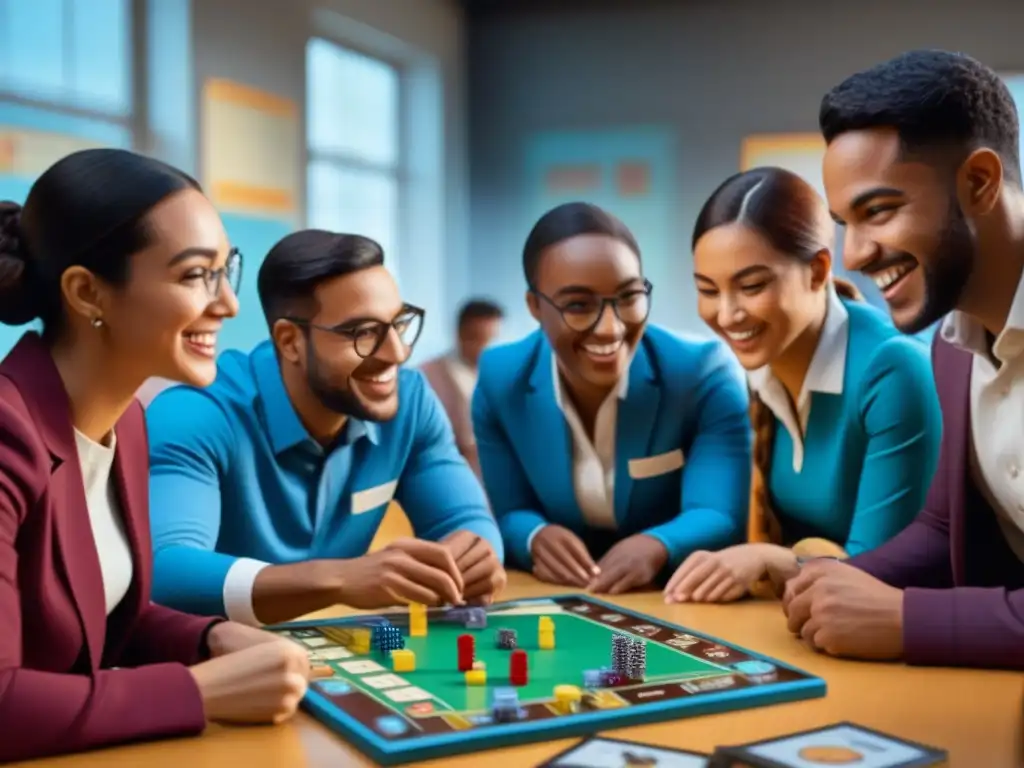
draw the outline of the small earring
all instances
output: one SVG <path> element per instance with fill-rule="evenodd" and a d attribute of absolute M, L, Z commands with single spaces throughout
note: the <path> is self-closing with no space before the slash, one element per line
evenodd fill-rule
<path fill-rule="evenodd" d="M 103 321 L 100 317 L 95 317 L 91 322 L 92 327 L 97 329 L 103 326 Z"/>

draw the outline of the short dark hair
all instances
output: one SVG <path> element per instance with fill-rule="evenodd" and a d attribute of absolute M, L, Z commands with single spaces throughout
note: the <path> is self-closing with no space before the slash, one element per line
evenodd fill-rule
<path fill-rule="evenodd" d="M 162 200 L 185 189 L 201 190 L 200 185 L 185 173 L 155 159 L 121 149 L 97 148 L 74 152 L 49 167 L 32 185 L 23 207 L 12 201 L 0 202 L 0 323 L 16 326 L 41 318 L 46 336 L 51 337 L 60 332 L 64 321 L 60 280 L 65 270 L 80 265 L 112 285 L 123 285 L 130 276 L 130 257 L 150 244 L 153 236 L 145 217 Z"/>
<path fill-rule="evenodd" d="M 583 202 L 570 202 L 558 206 L 545 213 L 536 223 L 527 237 L 523 252 L 523 267 L 527 283 L 533 287 L 544 250 L 561 242 L 580 235 L 601 235 L 611 237 L 625 244 L 640 258 L 640 249 L 633 235 L 623 222 L 598 206 Z"/>
<path fill-rule="evenodd" d="M 467 324 L 476 320 L 499 320 L 504 318 L 504 311 L 502 307 L 493 301 L 478 298 L 466 301 L 459 310 L 457 320 L 457 326 L 460 330 Z"/>
<path fill-rule="evenodd" d="M 272 248 L 261 265 L 257 280 L 257 290 L 267 323 L 271 328 L 278 319 L 297 314 L 307 313 L 314 314 L 318 309 L 315 299 L 315 289 L 328 280 L 384 264 L 384 254 L 380 245 L 372 239 L 358 235 L 333 233 L 325 230 L 307 229 L 287 235 Z"/>
<path fill-rule="evenodd" d="M 852 75 L 830 90 L 822 100 L 819 113 L 819 126 L 827 144 L 845 132 L 885 127 L 897 130 L 904 153 L 910 154 L 936 149 L 953 149 L 959 154 L 958 164 L 969 153 L 981 147 L 990 148 L 1001 157 L 1006 180 L 1019 185 L 1021 180 L 1018 111 L 1008 87 L 993 70 L 965 54 L 936 50 L 913 50 Z"/>

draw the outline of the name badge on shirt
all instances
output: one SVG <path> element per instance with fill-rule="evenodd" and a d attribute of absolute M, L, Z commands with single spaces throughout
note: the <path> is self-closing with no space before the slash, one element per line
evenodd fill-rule
<path fill-rule="evenodd" d="M 358 515 L 388 504 L 392 501 L 399 481 L 395 480 L 372 488 L 352 493 L 352 515 Z"/>
<path fill-rule="evenodd" d="M 655 456 L 629 460 L 628 467 L 630 477 L 637 480 L 651 478 L 670 473 L 681 468 L 684 464 L 684 457 L 681 449 L 677 449 Z"/>

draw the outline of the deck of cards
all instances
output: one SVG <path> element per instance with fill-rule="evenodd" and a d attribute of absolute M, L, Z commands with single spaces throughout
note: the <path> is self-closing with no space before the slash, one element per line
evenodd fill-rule
<path fill-rule="evenodd" d="M 919 768 L 945 765 L 949 755 L 943 750 L 904 740 L 847 722 L 841 722 L 821 728 L 777 737 L 748 744 L 718 748 L 709 759 L 707 768 L 823 768 L 827 766 L 850 766 L 854 768 Z"/>

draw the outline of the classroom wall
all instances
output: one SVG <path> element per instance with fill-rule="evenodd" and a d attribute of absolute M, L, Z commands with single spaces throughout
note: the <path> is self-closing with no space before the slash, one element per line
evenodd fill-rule
<path fill-rule="evenodd" d="M 671 169 L 664 180 L 651 179 L 645 203 L 599 188 L 597 198 L 644 211 L 659 210 L 659 223 L 643 222 L 648 268 L 657 274 L 653 318 L 681 331 L 706 333 L 696 316 L 688 241 L 700 204 L 720 181 L 738 169 L 742 138 L 753 133 L 817 131 L 817 109 L 822 94 L 845 75 L 908 48 L 935 47 L 966 51 L 1002 72 L 1024 72 L 1024 56 L 1019 33 L 1024 27 L 1024 4 L 1016 0 L 977 0 L 968 6 L 956 0 L 864 0 L 854 3 L 795 0 L 767 4 L 760 0 L 588 2 L 481 2 L 468 2 L 471 197 L 472 288 L 494 291 L 516 311 L 510 320 L 517 332 L 533 327 L 524 309 L 520 256 L 523 241 L 542 204 L 558 197 L 538 198 L 533 160 L 540 146 L 556 144 L 559 152 L 572 154 L 574 142 L 606 147 L 609 134 L 626 142 L 625 155 L 647 152 Z"/>
<path fill-rule="evenodd" d="M 429 309 L 428 319 L 416 351 L 417 360 L 440 351 L 450 344 L 452 308 L 469 292 L 468 235 L 468 171 L 465 126 L 465 53 L 463 15 L 455 0 L 276 0 L 194 0 L 192 21 L 197 113 L 202 86 L 210 78 L 223 78 L 297 101 L 300 115 L 305 115 L 305 44 L 310 35 L 324 35 L 376 55 L 409 64 L 409 90 L 414 103 L 403 103 L 408 113 L 416 113 L 420 122 L 406 126 L 403 147 L 413 153 L 410 175 L 421 180 L 410 203 L 411 227 L 401 264 L 402 289 L 406 299 Z M 286 233 L 289 227 L 269 218 L 228 216 L 229 232 L 246 255 L 242 313 L 224 337 L 231 345 L 246 346 L 266 334 L 253 288 L 259 259 L 277 237 Z M 305 148 L 298 147 L 299 160 L 305 168 Z M 436 74 L 437 84 L 423 84 Z M 300 200 L 300 218 L 305 202 Z"/>
<path fill-rule="evenodd" d="M 210 132 L 204 130 L 204 88 L 212 79 L 255 90 L 262 101 L 291 103 L 299 124 L 294 141 L 275 148 L 301 172 L 294 210 L 263 212 L 221 207 L 230 237 L 245 255 L 240 316 L 226 325 L 221 346 L 247 349 L 267 336 L 254 283 L 262 256 L 281 237 L 305 223 L 305 54 L 308 37 L 319 35 L 397 64 L 403 73 L 402 149 L 407 159 L 401 204 L 408 218 L 400 275 L 404 298 L 430 310 L 413 362 L 444 350 L 451 342 L 454 307 L 469 292 L 468 237 L 468 172 L 465 124 L 465 55 L 463 13 L 455 0 L 130 0 L 132 23 L 123 36 L 132 42 L 130 53 L 135 110 L 124 127 L 99 124 L 71 114 L 40 111 L 29 101 L 8 98 L 0 78 L 0 199 L 23 200 L 34 178 L 57 157 L 86 145 L 130 146 L 162 158 L 208 181 L 203 155 Z M 0 354 L 4 354 L 25 329 L 0 328 Z M 114 28 L 100 13 L 80 17 Z M 58 51 L 59 34 L 39 37 Z M 250 142 L 254 133 L 242 130 L 236 140 Z M 38 64 L 60 66 L 55 57 L 46 57 Z M 84 48 L 80 64 L 90 60 Z M 86 7 L 92 0 L 75 0 Z"/>

